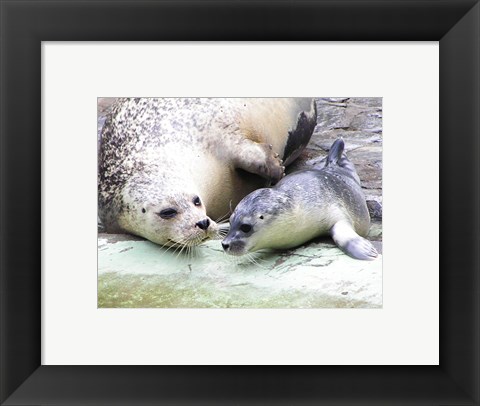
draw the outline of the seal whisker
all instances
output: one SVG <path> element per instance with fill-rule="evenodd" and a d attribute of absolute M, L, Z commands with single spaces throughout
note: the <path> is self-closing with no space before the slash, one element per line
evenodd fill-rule
<path fill-rule="evenodd" d="M 250 254 L 259 264 L 264 263 L 264 264 L 268 263 L 268 261 L 262 258 L 262 252 L 251 252 Z"/>
<path fill-rule="evenodd" d="M 195 237 L 194 239 L 186 238 L 184 241 L 184 245 L 182 249 L 179 254 L 179 255 L 185 250 L 187 257 L 188 258 L 189 249 L 193 246 L 198 244 L 199 237 Z"/>
<path fill-rule="evenodd" d="M 259 262 L 259 258 L 255 258 L 255 255 L 252 253 L 247 253 L 246 255 L 248 260 L 253 264 L 263 269 L 267 269 L 267 267 L 266 267 Z"/>
<path fill-rule="evenodd" d="M 176 242 L 177 245 L 174 251 L 173 252 L 174 256 L 176 253 L 176 259 L 178 259 L 185 248 L 188 238 L 182 238 L 180 241 Z"/>
<path fill-rule="evenodd" d="M 204 239 L 203 235 L 199 235 L 192 239 L 188 239 L 185 243 L 187 247 L 187 258 L 192 259 L 197 252 L 197 249 L 199 245 Z"/>
<path fill-rule="evenodd" d="M 234 256 L 232 257 L 233 261 L 235 267 L 239 267 L 240 263 L 240 257 L 236 256 Z"/>
<path fill-rule="evenodd" d="M 193 258 L 193 249 L 194 249 L 193 247 L 189 245 L 187 249 L 187 257 L 190 262 Z"/>
<path fill-rule="evenodd" d="M 254 263 L 260 267 L 264 268 L 254 260 L 252 261 L 253 254 L 252 256 L 251 253 L 247 253 L 245 256 L 237 255 L 227 255 L 227 253 L 224 254 L 227 256 L 229 262 L 233 264 L 233 266 L 237 268 L 244 267 L 250 263 Z"/>
<path fill-rule="evenodd" d="M 227 219 L 227 218 L 231 213 L 231 208 L 230 210 L 225 213 L 225 214 L 221 216 L 217 219 L 214 221 L 218 224 L 222 223 L 223 221 Z"/>
<path fill-rule="evenodd" d="M 169 250 L 174 255 L 179 246 L 178 243 L 171 240 L 170 239 L 169 243 L 166 243 L 162 245 L 162 248 L 165 248 L 164 253 L 167 253 Z M 174 244 L 171 244 L 172 243 Z M 168 245 L 169 244 L 171 245 Z M 171 251 L 172 250 L 174 251 Z"/>
<path fill-rule="evenodd" d="M 201 236 L 198 236 L 195 240 L 190 243 L 188 247 L 188 255 L 190 259 L 194 259 L 193 258 L 198 252 L 197 250 L 199 245 L 203 240 Z"/>
<path fill-rule="evenodd" d="M 193 260 L 194 257 L 197 256 L 199 251 L 198 250 L 198 245 L 194 245 L 196 246 L 192 246 L 190 247 L 191 259 Z"/>
<path fill-rule="evenodd" d="M 223 250 L 224 257 L 231 265 L 232 263 L 234 267 L 237 267 L 238 263 L 238 257 L 236 256 L 229 255 L 224 251 Z"/>
<path fill-rule="evenodd" d="M 174 255 L 175 255 L 176 258 L 178 258 L 178 253 L 180 249 L 181 251 L 182 245 L 177 245 L 172 253 Z"/>
<path fill-rule="evenodd" d="M 182 248 L 181 248 L 176 257 L 176 259 L 179 259 L 180 256 L 187 246 L 186 244 L 183 244 Z"/>
<path fill-rule="evenodd" d="M 222 239 L 228 234 L 228 230 L 217 230 L 215 237 L 215 239 Z"/>

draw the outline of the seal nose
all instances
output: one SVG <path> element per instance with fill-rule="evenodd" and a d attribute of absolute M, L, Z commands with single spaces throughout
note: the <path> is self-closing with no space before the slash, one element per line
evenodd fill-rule
<path fill-rule="evenodd" d="M 208 219 L 209 218 L 205 219 L 196 223 L 196 226 L 203 230 L 207 230 L 210 224 L 210 220 Z"/>
<path fill-rule="evenodd" d="M 224 242 L 221 243 L 223 248 L 225 251 L 229 248 L 229 244 L 223 243 Z"/>

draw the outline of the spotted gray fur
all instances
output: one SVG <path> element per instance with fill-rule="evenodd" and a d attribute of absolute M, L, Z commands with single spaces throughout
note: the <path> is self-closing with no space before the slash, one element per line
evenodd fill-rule
<path fill-rule="evenodd" d="M 141 228 L 149 227 L 140 214 L 150 207 L 157 212 L 171 204 L 180 214 L 192 211 L 191 196 L 199 195 L 202 201 L 208 203 L 204 210 L 210 216 L 218 217 L 226 213 L 230 204 L 236 204 L 244 196 L 265 182 L 258 175 L 268 180 L 278 181 L 282 174 L 282 159 L 287 160 L 291 156 L 284 153 L 286 142 L 296 131 L 295 126 L 301 117 L 305 125 L 305 116 L 311 124 L 316 118 L 313 101 L 309 99 L 229 99 L 207 98 L 124 98 L 118 100 L 106 120 L 102 130 L 99 154 L 98 188 L 99 215 L 108 232 L 130 232 L 162 243 L 162 228 L 158 226 L 155 232 L 161 236 L 150 238 Z M 292 117 L 274 117 L 276 105 L 289 106 Z M 280 135 L 271 130 L 270 138 L 264 130 L 276 125 L 283 120 L 287 121 Z M 301 133 L 303 144 L 308 135 L 304 129 Z M 225 181 L 225 191 L 218 188 Z M 240 169 L 251 173 L 247 175 L 240 173 Z M 142 227 L 135 224 L 143 221 Z"/>

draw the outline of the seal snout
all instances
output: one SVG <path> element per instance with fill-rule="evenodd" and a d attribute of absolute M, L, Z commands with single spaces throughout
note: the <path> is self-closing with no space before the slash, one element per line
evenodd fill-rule
<path fill-rule="evenodd" d="M 221 244 L 224 250 L 224 252 L 230 255 L 239 256 L 245 254 L 245 245 L 244 241 L 241 240 L 231 236 L 227 235 L 223 241 L 222 240 Z"/>
<path fill-rule="evenodd" d="M 221 243 L 224 250 L 227 251 L 230 246 L 230 244 L 226 243 L 225 244 L 222 240 L 222 243 Z"/>
<path fill-rule="evenodd" d="M 199 221 L 195 224 L 198 227 L 203 230 L 207 230 L 210 224 L 210 221 L 207 217 L 206 219 Z"/>
<path fill-rule="evenodd" d="M 232 239 L 230 235 L 227 235 L 221 242 L 222 248 L 223 246 L 224 251 L 228 253 L 230 251 Z"/>

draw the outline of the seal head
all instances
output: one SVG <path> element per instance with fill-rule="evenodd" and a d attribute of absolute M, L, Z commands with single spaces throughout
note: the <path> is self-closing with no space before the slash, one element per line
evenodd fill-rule
<path fill-rule="evenodd" d="M 145 177 L 141 178 L 141 182 L 134 177 L 129 182 L 128 186 L 124 190 L 122 211 L 117 214 L 119 228 L 132 233 L 138 234 L 138 230 L 142 230 L 142 236 L 157 244 L 189 246 L 196 245 L 208 239 L 217 237 L 218 226 L 212 219 L 207 216 L 204 203 L 198 192 L 192 187 L 170 187 L 168 193 L 161 189 L 156 182 L 145 182 Z"/>
<path fill-rule="evenodd" d="M 272 188 L 263 188 L 255 191 L 245 197 L 235 209 L 230 219 L 230 231 L 222 243 L 224 250 L 231 255 L 242 255 L 246 253 L 260 250 L 271 246 L 271 241 L 275 241 L 275 245 L 278 247 L 285 244 L 288 246 L 288 238 L 284 238 L 286 229 L 295 225 L 296 218 L 287 214 L 293 210 L 292 201 L 288 194 L 282 193 Z"/>

